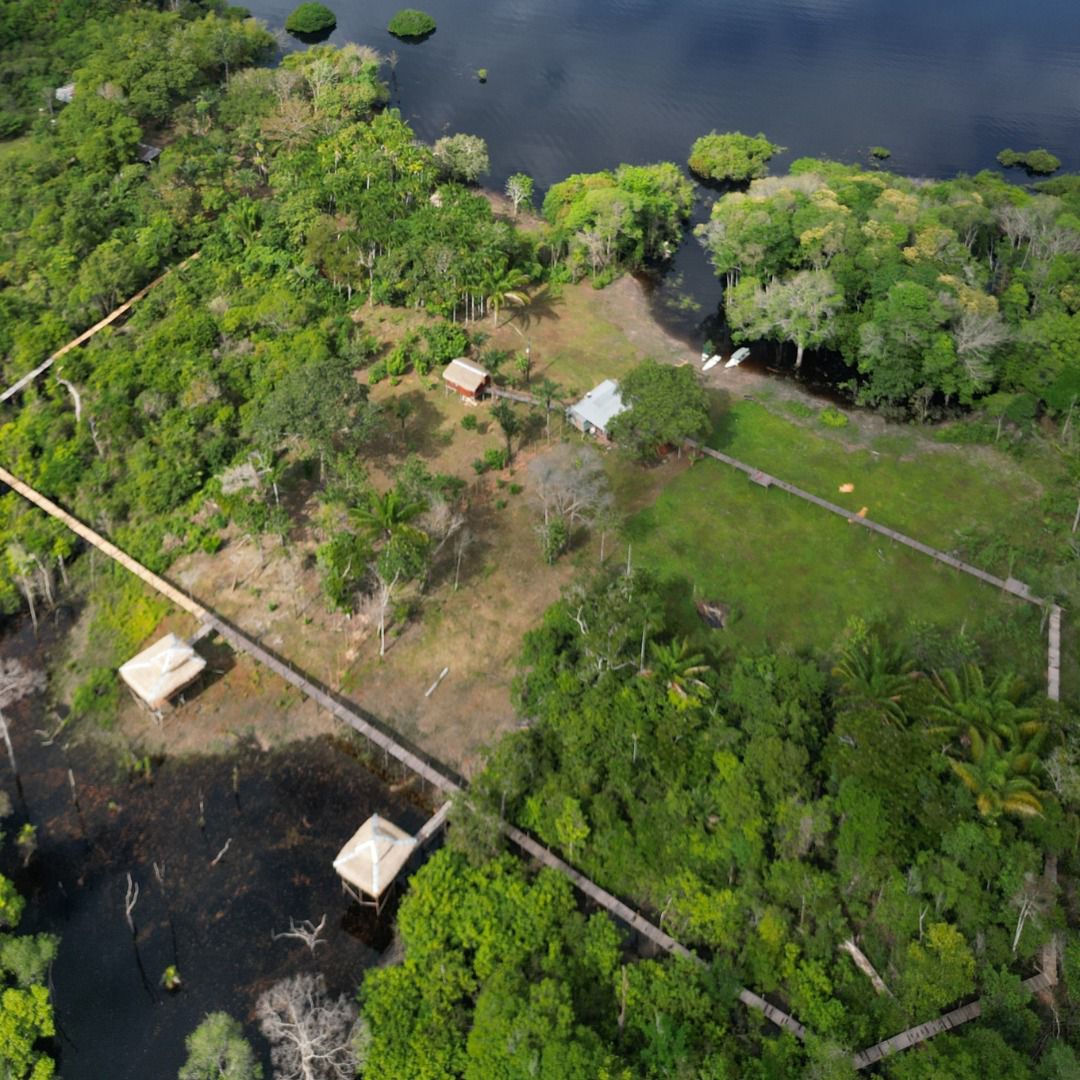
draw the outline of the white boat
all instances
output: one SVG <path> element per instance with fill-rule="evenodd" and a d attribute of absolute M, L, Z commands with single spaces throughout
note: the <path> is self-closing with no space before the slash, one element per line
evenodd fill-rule
<path fill-rule="evenodd" d="M 725 365 L 725 368 L 729 368 L 736 367 L 751 354 L 748 347 L 742 347 L 735 351 Z"/>
<path fill-rule="evenodd" d="M 722 358 L 719 354 L 715 354 L 706 360 L 702 368 L 703 371 L 708 371 L 719 363 Z"/>

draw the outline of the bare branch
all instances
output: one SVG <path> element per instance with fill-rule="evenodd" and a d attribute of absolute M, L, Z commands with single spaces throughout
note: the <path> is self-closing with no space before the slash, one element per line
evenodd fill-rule
<path fill-rule="evenodd" d="M 278 933 L 272 932 L 272 941 L 287 938 L 294 938 L 303 942 L 313 955 L 317 946 L 327 944 L 320 936 L 325 927 L 327 917 L 325 913 L 317 925 L 306 919 L 297 924 L 291 916 L 289 930 Z"/>
<path fill-rule="evenodd" d="M 271 1058 L 277 1080 L 354 1080 L 357 1067 L 357 1054 L 353 1044 L 358 1022 L 356 1010 L 346 997 L 328 998 L 322 976 L 300 975 L 279 982 L 259 997 L 255 1008 L 262 1032 L 272 1044 Z"/>

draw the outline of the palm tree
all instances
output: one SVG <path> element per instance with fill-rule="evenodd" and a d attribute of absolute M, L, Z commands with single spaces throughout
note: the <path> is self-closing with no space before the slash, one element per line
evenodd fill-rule
<path fill-rule="evenodd" d="M 510 300 L 520 305 L 525 305 L 528 297 L 522 290 L 529 284 L 530 276 L 518 268 L 502 266 L 496 266 L 485 276 L 483 286 L 484 292 L 492 306 L 493 320 L 493 327 L 497 329 L 499 309 L 505 301 Z"/>
<path fill-rule="evenodd" d="M 1031 740 L 1003 747 L 995 737 L 986 738 L 977 729 L 972 729 L 968 761 L 950 760 L 950 766 L 961 781 L 973 794 L 980 814 L 993 819 L 1004 813 L 1022 816 L 1037 816 L 1042 813 L 1045 794 L 1032 776 L 1038 767 L 1038 756 L 1031 747 Z"/>
<path fill-rule="evenodd" d="M 904 702 L 919 674 L 914 668 L 913 662 L 904 658 L 899 648 L 882 644 L 875 634 L 857 637 L 845 643 L 832 673 L 840 682 L 841 694 L 853 708 L 865 708 L 901 726 L 906 725 L 907 719 Z"/>
<path fill-rule="evenodd" d="M 381 496 L 376 490 L 369 493 L 367 505 L 351 509 L 349 516 L 360 531 L 370 539 L 390 541 L 396 538 L 426 540 L 426 533 L 410 523 L 428 508 L 423 500 L 408 501 L 397 489 L 391 489 Z"/>
<path fill-rule="evenodd" d="M 560 385 L 548 377 L 545 377 L 536 388 L 535 396 L 542 402 L 545 409 L 545 420 L 546 438 L 550 443 L 550 416 L 553 403 L 557 402 L 558 396 L 562 391 Z"/>
<path fill-rule="evenodd" d="M 1022 683 L 1010 672 L 997 675 L 989 683 L 976 665 L 966 664 L 959 671 L 947 670 L 933 674 L 930 679 L 936 702 L 928 707 L 927 714 L 933 725 L 928 729 L 931 734 L 943 734 L 969 744 L 976 733 L 984 740 L 993 740 L 999 749 L 1018 738 L 1028 740 L 1042 737 L 1048 728 L 1035 709 L 1017 704 L 1023 690 Z"/>
<path fill-rule="evenodd" d="M 648 642 L 652 666 L 642 671 L 642 676 L 655 679 L 666 686 L 670 698 L 677 707 L 684 709 L 699 705 L 711 696 L 712 690 L 701 677 L 711 670 L 703 654 L 690 652 L 688 640 L 684 638 L 674 640 L 666 644 Z"/>

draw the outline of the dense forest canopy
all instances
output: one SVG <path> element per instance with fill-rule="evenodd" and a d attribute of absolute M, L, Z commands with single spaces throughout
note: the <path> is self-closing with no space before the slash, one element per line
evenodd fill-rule
<path fill-rule="evenodd" d="M 836 350 L 853 371 L 853 390 L 861 403 L 881 407 L 893 415 L 927 417 L 949 403 L 978 404 L 992 413 L 1023 422 L 1044 406 L 1057 414 L 1067 412 L 1080 384 L 1077 361 L 1080 266 L 1080 221 L 1075 183 L 1069 178 L 1043 183 L 1036 192 L 1008 184 L 996 173 L 925 182 L 814 159 L 794 161 L 787 176 L 752 181 L 748 190 L 728 193 L 715 202 L 710 221 L 697 231 L 725 285 L 725 314 L 737 340 L 771 339 L 796 346 L 798 364 L 806 347 Z"/>

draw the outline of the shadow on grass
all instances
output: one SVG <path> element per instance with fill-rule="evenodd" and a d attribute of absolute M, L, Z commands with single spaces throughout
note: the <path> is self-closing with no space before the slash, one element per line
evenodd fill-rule
<path fill-rule="evenodd" d="M 708 397 L 710 430 L 705 440 L 706 445 L 714 449 L 724 451 L 734 442 L 735 426 L 735 416 L 732 406 L 732 396 L 728 391 L 715 390 L 710 392 Z"/>

